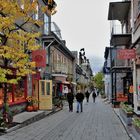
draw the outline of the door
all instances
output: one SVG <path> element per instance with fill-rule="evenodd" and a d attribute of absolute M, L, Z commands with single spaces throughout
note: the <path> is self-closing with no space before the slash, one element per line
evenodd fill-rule
<path fill-rule="evenodd" d="M 52 108 L 52 81 L 50 80 L 39 80 L 39 109 L 44 110 L 51 110 Z"/>

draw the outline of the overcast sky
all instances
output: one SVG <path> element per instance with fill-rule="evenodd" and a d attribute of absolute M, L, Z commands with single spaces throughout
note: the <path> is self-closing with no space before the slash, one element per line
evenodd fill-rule
<path fill-rule="evenodd" d="M 63 41 L 64 40 L 66 40 L 66 46 L 72 51 L 78 51 L 82 48 L 85 48 L 86 57 L 90 59 L 90 63 L 92 66 L 93 72 L 97 72 L 98 71 L 102 68 L 104 60 L 104 51 L 106 46 L 109 46 L 110 36 L 110 22 L 106 19 L 108 19 L 108 14 L 109 2 L 116 1 L 118 0 L 55 0 L 57 4 L 57 13 L 52 17 L 52 21 L 56 22 L 56 23 L 59 27 L 61 31 Z"/>

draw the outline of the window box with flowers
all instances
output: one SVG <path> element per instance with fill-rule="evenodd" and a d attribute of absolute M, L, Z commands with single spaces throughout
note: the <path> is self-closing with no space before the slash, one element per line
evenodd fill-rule
<path fill-rule="evenodd" d="M 25 99 L 27 99 L 27 109 L 26 107 L 27 111 L 31 112 L 32 111 L 37 111 L 38 109 L 38 104 L 39 102 L 37 98 L 32 96 L 29 96 Z"/>

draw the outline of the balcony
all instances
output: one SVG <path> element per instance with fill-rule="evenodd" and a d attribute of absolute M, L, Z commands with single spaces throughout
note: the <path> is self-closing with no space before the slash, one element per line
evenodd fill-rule
<path fill-rule="evenodd" d="M 61 31 L 55 22 L 51 22 L 51 24 L 48 23 L 50 22 L 45 22 L 44 25 L 44 33 L 45 35 L 49 35 L 50 33 L 50 31 L 51 29 L 51 33 L 52 32 L 61 40 L 62 40 Z M 49 31 L 49 27 L 50 29 Z"/>
<path fill-rule="evenodd" d="M 126 20 L 128 15 L 131 3 L 131 1 L 123 1 L 121 2 L 111 2 L 109 3 L 109 7 L 108 20 L 117 20 L 121 21 Z"/>
<path fill-rule="evenodd" d="M 124 46 L 122 45 L 126 46 L 130 45 L 131 39 L 131 33 L 128 31 L 130 31 L 129 27 L 130 28 L 128 24 L 128 20 L 129 20 L 128 16 L 130 8 L 131 1 L 123 1 L 121 2 L 111 2 L 109 5 L 108 21 L 109 20 L 111 20 L 111 36 L 110 45 L 113 46 Z"/>
<path fill-rule="evenodd" d="M 110 45 L 113 46 L 120 46 L 125 45 L 125 46 L 130 44 L 131 42 L 131 34 L 132 33 L 128 32 L 127 33 L 126 26 L 123 27 L 120 23 L 120 25 L 116 24 L 113 23 L 111 32 L 111 36 Z"/>

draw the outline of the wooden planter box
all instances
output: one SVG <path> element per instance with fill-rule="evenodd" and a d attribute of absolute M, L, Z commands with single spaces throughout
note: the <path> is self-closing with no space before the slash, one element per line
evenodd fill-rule
<path fill-rule="evenodd" d="M 125 123 L 128 125 L 132 125 L 132 121 L 133 113 L 127 112 L 126 112 L 121 108 L 119 109 L 120 115 Z"/>

